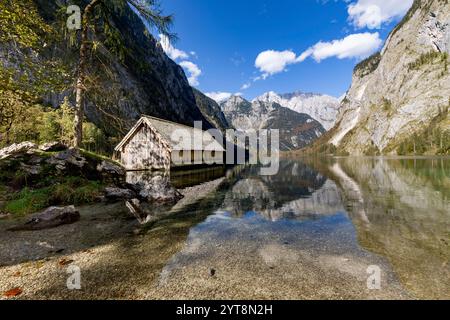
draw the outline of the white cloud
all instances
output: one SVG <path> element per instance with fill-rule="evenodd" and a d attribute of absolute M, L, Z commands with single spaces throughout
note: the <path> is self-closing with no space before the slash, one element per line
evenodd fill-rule
<path fill-rule="evenodd" d="M 369 32 L 350 35 L 342 39 L 325 42 L 321 41 L 308 49 L 298 56 L 293 52 L 289 50 L 283 51 L 277 51 L 271 50 L 265 51 L 259 54 L 255 62 L 255 66 L 259 69 L 261 75 L 253 78 L 253 81 L 263 80 L 272 75 L 285 71 L 288 65 L 300 63 L 310 57 L 319 62 L 327 58 L 336 57 L 340 59 L 351 58 L 356 58 L 360 59 L 368 57 L 379 49 L 383 42 L 378 33 L 367 33 Z M 240 90 L 247 89 L 245 84 Z"/>
<path fill-rule="evenodd" d="M 233 94 L 228 92 L 208 92 L 210 93 L 205 93 L 205 95 L 219 103 L 223 102 L 229 99 Z"/>
<path fill-rule="evenodd" d="M 198 78 L 202 73 L 201 69 L 195 64 L 193 62 L 189 61 L 182 61 L 181 63 L 180 61 L 180 66 L 182 66 L 189 74 L 188 80 L 190 85 L 193 86 L 197 86 L 199 85 Z"/>
<path fill-rule="evenodd" d="M 380 37 L 379 33 L 360 33 L 358 34 L 353 34 L 339 40 L 334 40 L 330 42 L 319 42 L 301 54 L 297 61 L 300 62 L 304 61 L 307 57 L 311 56 L 318 62 L 327 58 L 336 57 L 340 59 L 349 58 L 364 58 L 369 56 L 379 49 L 383 42 Z"/>
<path fill-rule="evenodd" d="M 180 66 L 184 68 L 185 71 L 189 73 L 188 79 L 190 86 L 198 86 L 199 84 L 198 77 L 202 74 L 202 70 L 194 63 L 184 59 L 188 59 L 189 57 L 198 58 L 196 51 L 190 51 L 189 54 L 183 51 L 176 48 L 171 44 L 169 39 L 167 36 L 160 34 L 160 43 L 164 51 L 171 59 L 175 61 L 181 59 L 179 60 L 184 60 L 179 63 Z"/>
<path fill-rule="evenodd" d="M 265 79 L 269 76 L 285 71 L 288 65 L 296 63 L 296 54 L 290 50 L 280 51 L 268 50 L 260 53 L 257 57 L 255 62 L 255 66 L 259 69 L 262 74 L 262 78 Z"/>
<path fill-rule="evenodd" d="M 251 83 L 249 82 L 247 83 L 246 83 L 242 85 L 241 90 L 246 90 L 250 88 L 251 87 Z"/>
<path fill-rule="evenodd" d="M 166 36 L 162 34 L 159 35 L 161 45 L 164 51 L 172 60 L 182 59 L 186 59 L 190 56 L 185 52 L 183 51 L 175 48 L 170 42 L 169 38 Z"/>
<path fill-rule="evenodd" d="M 358 28 L 363 28 L 376 29 L 381 28 L 383 23 L 387 23 L 396 18 L 401 18 L 413 4 L 413 0 L 358 0 L 358 1 L 351 3 L 348 7 L 349 20 Z"/>

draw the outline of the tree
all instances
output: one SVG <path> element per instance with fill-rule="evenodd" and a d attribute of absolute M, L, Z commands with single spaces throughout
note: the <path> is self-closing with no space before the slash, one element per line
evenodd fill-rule
<path fill-rule="evenodd" d="M 90 35 L 101 28 L 96 28 L 96 23 L 100 22 L 94 20 L 104 17 L 101 22 L 106 27 L 112 30 L 117 30 L 117 28 L 108 18 L 109 14 L 123 10 L 126 6 L 130 6 L 136 11 L 149 27 L 154 28 L 164 35 L 172 39 L 176 36 L 170 32 L 170 27 L 173 21 L 173 15 L 163 15 L 159 5 L 158 0 L 91 0 L 84 10 L 82 21 L 81 41 L 78 65 L 78 73 L 76 85 L 76 94 L 74 126 L 74 140 L 73 145 L 80 148 L 83 138 L 83 127 L 84 109 L 86 86 L 87 68 L 89 56 L 89 51 L 91 44 Z M 95 15 L 97 10 L 101 15 Z"/>

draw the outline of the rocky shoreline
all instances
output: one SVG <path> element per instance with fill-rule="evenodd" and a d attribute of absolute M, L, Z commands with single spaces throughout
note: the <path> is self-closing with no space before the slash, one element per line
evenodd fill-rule
<path fill-rule="evenodd" d="M 177 230 L 173 232 L 171 215 L 175 215 L 179 209 L 194 203 L 219 187 L 223 180 L 222 178 L 204 184 L 179 190 L 184 198 L 173 206 L 161 207 L 153 213 L 160 218 L 152 220 L 153 226 L 150 230 L 131 214 L 123 201 L 111 203 L 105 202 L 79 207 L 80 219 L 76 223 L 63 225 L 51 229 L 30 231 L 24 230 L 16 232 L 8 231 L 16 223 L 15 219 L 0 219 L 0 274 L 0 299 L 96 299 L 101 298 L 136 299 L 145 298 L 135 290 L 140 284 L 127 279 L 117 284 L 118 288 L 102 293 L 100 291 L 105 281 L 104 277 L 117 272 L 119 268 L 124 274 L 132 271 L 116 266 L 122 255 L 129 254 L 139 261 L 142 251 L 134 246 L 162 246 L 162 253 L 147 262 L 156 267 L 153 271 L 152 267 L 139 277 L 157 278 L 160 272 L 158 268 L 161 259 L 167 259 L 179 250 L 184 236 L 188 225 L 180 227 L 182 231 Z M 105 262 L 106 258 L 112 269 L 102 274 L 100 269 L 88 278 L 91 286 L 98 286 L 98 291 L 92 288 L 87 291 L 71 291 L 66 288 L 67 268 L 71 265 L 76 265 L 85 270 Z M 4 295 L 14 289 L 20 289 L 15 297 Z M 173 243 L 162 243 L 161 238 L 172 237 Z M 154 243 L 150 244 L 145 241 L 149 237 Z M 117 252 L 123 252 L 118 257 Z"/>
<path fill-rule="evenodd" d="M 33 214 L 24 226 L 19 226 L 15 229 L 36 229 L 56 227 L 63 224 L 77 221 L 74 207 L 101 202 L 112 203 L 125 200 L 133 201 L 139 205 L 146 204 L 154 206 L 175 203 L 183 197 L 176 189 L 172 187 L 169 180 L 153 178 L 149 182 L 137 181 L 129 182 L 125 171 L 121 165 L 110 159 L 81 150 L 66 147 L 58 142 L 49 143 L 39 146 L 29 142 L 22 142 L 0 150 L 0 167 L 2 171 L 0 181 L 4 187 L 0 192 L 0 209 L 1 217 L 12 217 Z M 61 214 L 50 214 L 57 211 Z"/>

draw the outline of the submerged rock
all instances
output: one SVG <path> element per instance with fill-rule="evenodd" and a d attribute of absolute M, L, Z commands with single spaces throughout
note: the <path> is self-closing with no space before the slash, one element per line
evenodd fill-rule
<path fill-rule="evenodd" d="M 8 230 L 11 231 L 29 231 L 47 229 L 54 228 L 66 224 L 71 224 L 78 221 L 80 219 L 80 215 L 74 206 L 67 206 L 65 207 L 51 207 L 39 213 L 33 215 L 24 225 L 14 227 Z"/>

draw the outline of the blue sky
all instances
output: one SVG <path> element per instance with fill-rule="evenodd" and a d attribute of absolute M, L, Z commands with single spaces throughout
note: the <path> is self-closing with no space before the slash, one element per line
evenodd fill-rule
<path fill-rule="evenodd" d="M 410 7 L 413 0 L 230 0 L 162 0 L 162 7 L 165 13 L 173 13 L 175 17 L 173 31 L 178 34 L 179 40 L 174 44 L 164 43 L 165 50 L 175 61 L 184 67 L 192 85 L 214 97 L 225 97 L 226 95 L 240 93 L 245 97 L 251 99 L 267 91 L 285 93 L 297 90 L 329 94 L 337 97 L 345 93 L 351 84 L 352 70 L 356 63 L 366 56 L 380 49 L 389 33 Z"/>

